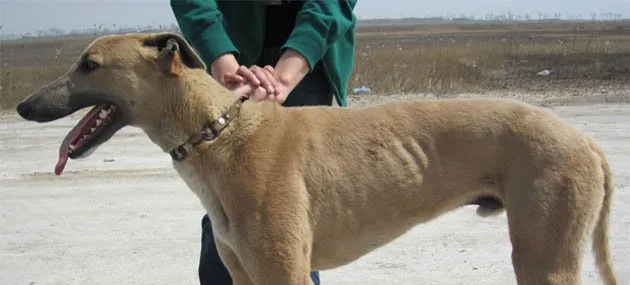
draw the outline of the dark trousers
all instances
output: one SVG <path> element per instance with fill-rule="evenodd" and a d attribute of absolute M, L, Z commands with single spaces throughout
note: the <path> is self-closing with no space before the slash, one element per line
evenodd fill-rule
<path fill-rule="evenodd" d="M 201 222 L 202 231 L 200 260 L 198 269 L 200 285 L 232 285 L 232 280 L 225 266 L 222 262 L 218 254 L 215 243 L 210 220 L 207 215 L 204 215 Z M 303 79 L 287 98 L 283 105 L 288 107 L 293 106 L 320 105 L 326 105 L 331 106 L 333 98 L 330 87 L 321 67 L 317 64 L 316 68 Z M 278 48 L 271 48 L 265 50 L 258 64 L 259 66 L 270 65 L 274 66 L 279 57 Z M 319 272 L 311 272 L 311 277 L 315 285 L 320 285 Z"/>

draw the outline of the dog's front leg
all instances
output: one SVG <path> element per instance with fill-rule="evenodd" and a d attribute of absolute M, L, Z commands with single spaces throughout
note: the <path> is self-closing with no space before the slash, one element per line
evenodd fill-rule
<path fill-rule="evenodd" d="M 232 278 L 233 285 L 255 285 L 245 271 L 242 266 L 236 254 L 224 243 L 219 240 L 215 236 L 215 243 L 220 257 L 222 261 L 226 267 Z"/>
<path fill-rule="evenodd" d="M 235 250 L 245 270 L 256 285 L 314 285 L 310 274 L 311 270 L 310 262 L 311 244 L 312 240 L 306 219 L 297 218 L 295 212 L 286 214 L 279 211 L 273 214 L 264 214 L 272 222 L 249 224 L 252 226 L 244 226 L 239 228 L 240 232 L 239 238 L 235 239 Z M 299 222 L 293 219 L 299 219 Z"/>
<path fill-rule="evenodd" d="M 303 254 L 304 250 L 299 247 L 289 246 L 284 244 L 279 246 L 275 252 L 262 252 L 262 250 L 248 250 L 248 252 L 243 254 L 244 260 L 243 264 L 251 274 L 252 279 L 256 285 L 314 285 L 313 281 L 310 274 L 310 263 L 307 256 Z"/>

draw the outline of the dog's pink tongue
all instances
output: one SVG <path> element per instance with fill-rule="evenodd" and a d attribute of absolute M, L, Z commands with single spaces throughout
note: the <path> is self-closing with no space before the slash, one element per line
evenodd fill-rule
<path fill-rule="evenodd" d="M 69 145 L 65 143 L 63 143 L 60 148 L 58 161 L 55 167 L 55 173 L 58 177 L 61 175 L 67 163 L 69 155 Z"/>
<path fill-rule="evenodd" d="M 66 136 L 62 142 L 59 150 L 59 154 L 58 161 L 55 167 L 55 174 L 60 177 L 69 159 L 70 147 L 71 144 L 76 147 L 78 142 L 76 142 L 82 133 L 86 133 L 87 125 L 94 126 L 94 122 L 98 119 L 99 112 L 107 105 L 98 105 L 93 108 L 84 116 Z"/>

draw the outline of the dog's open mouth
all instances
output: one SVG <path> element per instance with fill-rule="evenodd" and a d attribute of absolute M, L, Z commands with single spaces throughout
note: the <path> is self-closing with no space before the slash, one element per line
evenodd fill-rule
<path fill-rule="evenodd" d="M 116 105 L 104 104 L 93 107 L 77 124 L 68 134 L 64 139 L 59 150 L 59 157 L 55 169 L 55 174 L 60 176 L 63 171 L 69 158 L 75 159 L 87 155 L 100 144 L 109 138 L 117 130 L 112 127 L 116 118 Z"/>

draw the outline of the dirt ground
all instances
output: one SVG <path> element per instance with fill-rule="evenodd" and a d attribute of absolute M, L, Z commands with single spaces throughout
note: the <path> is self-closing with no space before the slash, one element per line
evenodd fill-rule
<path fill-rule="evenodd" d="M 87 159 L 69 162 L 63 175 L 57 178 L 53 172 L 60 140 L 77 120 L 78 115 L 45 125 L 23 122 L 11 111 L 2 111 L 0 119 L 0 198 L 0 284 L 16 285 L 115 284 L 197 284 L 197 264 L 200 245 L 200 222 L 203 211 L 197 199 L 172 170 L 169 156 L 163 153 L 135 128 L 125 128 Z M 414 228 L 402 237 L 353 263 L 321 274 L 323 284 L 367 285 L 438 284 L 515 284 L 510 258 L 510 250 L 505 215 L 483 219 L 474 214 L 475 207 L 466 207 Z M 614 265 L 622 284 L 630 284 L 630 162 L 627 156 L 630 152 L 630 110 L 626 104 L 629 93 L 601 94 L 590 97 L 536 95 L 511 94 L 510 97 L 521 98 L 547 106 L 597 139 L 606 150 L 613 168 L 616 191 L 610 231 Z M 389 100 L 406 100 L 424 96 L 401 95 L 388 97 L 371 96 L 353 97 L 350 106 L 359 106 Z M 594 268 L 592 254 L 588 251 L 583 270 L 584 284 L 602 284 Z M 568 106 L 567 102 L 580 103 Z"/>

